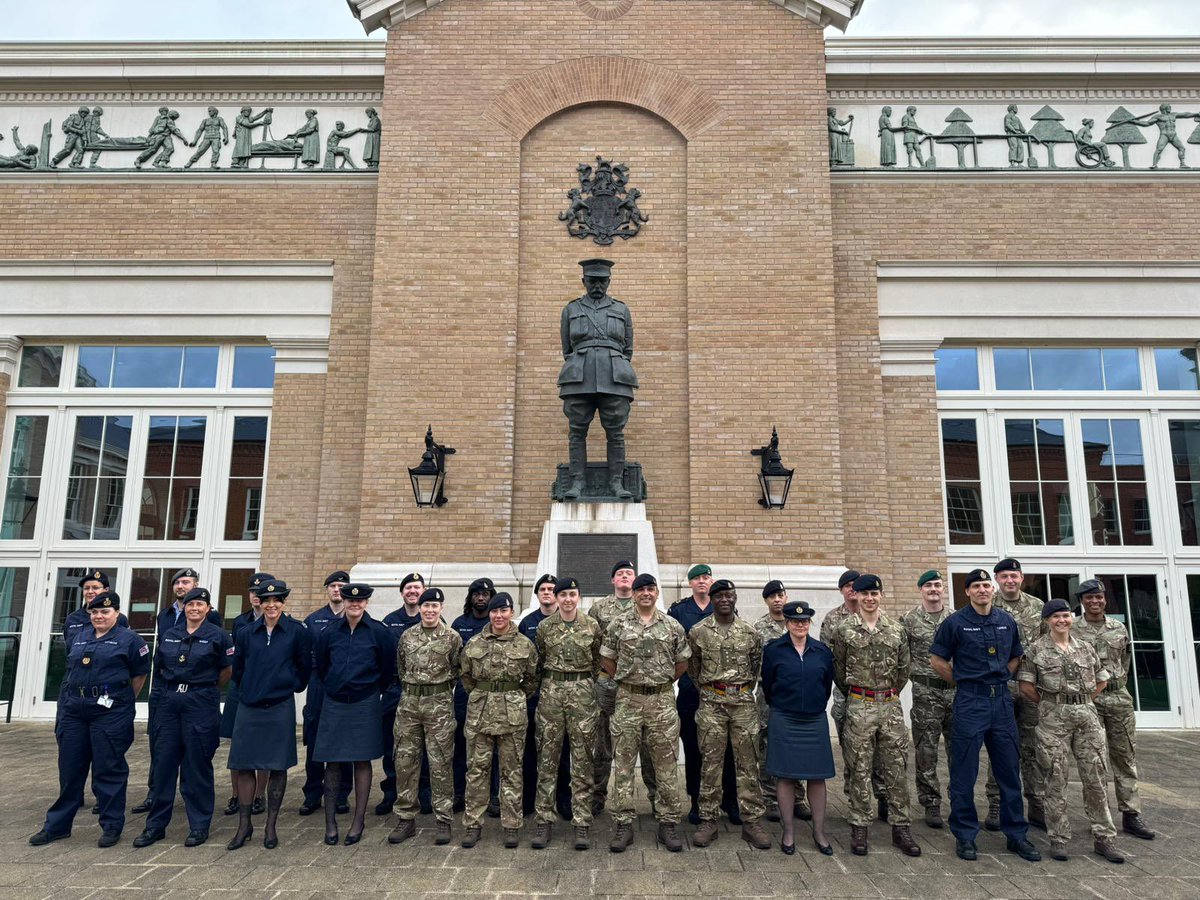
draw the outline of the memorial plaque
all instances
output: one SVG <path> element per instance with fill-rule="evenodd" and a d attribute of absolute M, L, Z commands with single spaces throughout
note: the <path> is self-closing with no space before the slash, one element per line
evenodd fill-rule
<path fill-rule="evenodd" d="M 593 598 L 604 597 L 612 592 L 612 567 L 618 560 L 627 559 L 633 562 L 636 569 L 638 561 L 638 534 L 611 533 L 607 534 L 561 534 L 558 539 L 557 574 L 576 578 L 580 584 L 582 596 Z"/>

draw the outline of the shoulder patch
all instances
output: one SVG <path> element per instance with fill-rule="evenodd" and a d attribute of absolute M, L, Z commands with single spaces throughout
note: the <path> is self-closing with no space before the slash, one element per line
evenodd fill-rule
<path fill-rule="evenodd" d="M 231 646 L 226 651 L 226 655 L 229 656 L 233 656 L 235 653 L 235 647 Z"/>
<path fill-rule="evenodd" d="M 148 646 L 143 644 L 139 651 L 139 656 L 145 656 L 150 652 Z"/>

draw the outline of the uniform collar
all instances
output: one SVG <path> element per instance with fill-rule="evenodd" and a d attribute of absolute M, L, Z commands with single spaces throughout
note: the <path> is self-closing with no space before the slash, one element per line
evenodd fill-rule
<path fill-rule="evenodd" d="M 265 631 L 266 627 L 265 616 L 261 616 L 251 624 L 251 631 Z M 290 618 L 287 614 L 281 614 L 280 618 L 276 625 L 276 629 L 281 629 L 286 630 L 292 626 L 289 625 L 285 626 L 285 622 L 288 622 Z"/>
<path fill-rule="evenodd" d="M 514 639 L 519 633 L 515 622 L 510 624 L 508 630 L 502 634 L 498 634 L 492 631 L 491 624 L 486 625 L 482 631 L 481 636 L 496 640 L 505 641 Z"/>

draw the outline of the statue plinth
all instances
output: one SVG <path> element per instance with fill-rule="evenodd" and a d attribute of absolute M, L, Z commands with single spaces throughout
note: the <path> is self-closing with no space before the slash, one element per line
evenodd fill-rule
<path fill-rule="evenodd" d="M 585 472 L 584 492 L 577 498 L 566 499 L 565 495 L 572 483 L 569 464 L 559 464 L 557 468 L 557 477 L 551 489 L 552 500 L 560 502 L 607 503 L 617 502 L 624 503 L 644 503 L 647 496 L 647 490 L 640 463 L 630 462 L 624 464 L 622 479 L 623 486 L 632 496 L 619 499 L 613 492 L 607 463 L 588 463 Z"/>

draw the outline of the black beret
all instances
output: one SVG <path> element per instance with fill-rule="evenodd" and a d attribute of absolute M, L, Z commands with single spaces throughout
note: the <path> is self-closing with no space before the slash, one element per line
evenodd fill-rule
<path fill-rule="evenodd" d="M 978 568 L 966 573 L 964 586 L 967 588 L 978 582 L 991 582 L 991 574 L 986 569 Z"/>
<path fill-rule="evenodd" d="M 507 609 L 514 609 L 513 597 L 506 592 L 501 592 L 494 595 L 489 602 L 487 609 L 489 613 L 494 610 Z"/>
<path fill-rule="evenodd" d="M 99 609 L 116 609 L 119 607 L 120 599 L 116 593 L 111 591 L 105 590 L 100 593 L 87 604 L 88 611 Z"/>
<path fill-rule="evenodd" d="M 854 592 L 873 591 L 881 591 L 883 588 L 881 579 L 877 575 L 871 574 L 863 574 L 854 580 L 853 585 Z"/>
<path fill-rule="evenodd" d="M 837 584 L 839 590 L 847 584 L 849 584 L 859 577 L 860 573 L 858 571 L 851 569 L 846 569 L 839 578 Z"/>
<path fill-rule="evenodd" d="M 275 579 L 269 577 L 256 588 L 255 593 L 260 600 L 271 598 L 286 600 L 290 593 L 290 589 L 284 581 Z"/>
<path fill-rule="evenodd" d="M 428 588 L 419 596 L 418 604 L 421 605 L 434 602 L 439 603 L 445 603 L 444 593 L 438 588 Z"/>
<path fill-rule="evenodd" d="M 418 573 L 409 573 L 401 580 L 400 587 L 401 592 L 408 584 L 415 583 L 419 583 L 424 585 L 424 578 Z"/>
<path fill-rule="evenodd" d="M 782 612 L 785 619 L 800 621 L 812 620 L 814 613 L 813 608 L 803 601 L 791 601 L 784 605 Z"/>
<path fill-rule="evenodd" d="M 556 595 L 567 590 L 579 590 L 579 585 L 576 579 L 569 577 L 563 577 L 555 580 L 554 585 L 554 591 Z"/>
<path fill-rule="evenodd" d="M 644 573 L 636 577 L 632 585 L 632 590 L 637 590 L 643 587 L 650 586 L 658 586 L 657 578 L 649 573 Z"/>
<path fill-rule="evenodd" d="M 251 591 L 255 590 L 261 585 L 268 581 L 275 580 L 274 575 L 264 572 L 257 572 L 249 578 L 248 587 Z"/>
<path fill-rule="evenodd" d="M 496 594 L 494 584 L 491 579 L 485 578 L 480 578 L 473 581 L 468 588 L 468 596 L 478 592 L 486 592 L 493 596 Z"/>
<path fill-rule="evenodd" d="M 630 560 L 620 560 L 612 567 L 611 574 L 613 577 L 619 570 L 626 569 L 636 572 L 636 567 Z"/>
<path fill-rule="evenodd" d="M 342 570 L 336 570 L 328 575 L 324 581 L 324 586 L 328 586 L 334 583 L 346 584 L 350 582 L 350 577 L 348 573 Z"/>
<path fill-rule="evenodd" d="M 993 573 L 998 573 L 1006 571 L 1023 571 L 1020 562 L 1014 558 L 1004 558 L 993 567 Z"/>
<path fill-rule="evenodd" d="M 1066 600 L 1060 599 L 1050 599 L 1043 605 L 1041 613 L 1042 618 L 1048 618 L 1056 613 L 1063 612 L 1071 612 L 1070 607 Z"/>
<path fill-rule="evenodd" d="M 201 601 L 211 606 L 211 596 L 209 591 L 204 588 L 198 587 L 190 590 L 182 599 L 182 603 L 185 605 L 190 602 L 197 601 Z"/>
<path fill-rule="evenodd" d="M 548 584 L 555 585 L 558 579 L 553 574 L 545 573 L 538 578 L 535 584 L 535 593 L 540 590 L 541 586 L 548 583 Z"/>
<path fill-rule="evenodd" d="M 765 599 L 775 594 L 785 592 L 785 587 L 781 581 L 777 580 L 771 580 L 762 588 L 762 596 Z"/>
<path fill-rule="evenodd" d="M 189 567 L 178 570 L 174 573 L 171 579 L 171 585 L 173 586 L 179 579 L 187 577 L 199 580 L 199 575 L 197 571 Z"/>
<path fill-rule="evenodd" d="M 709 590 L 710 596 L 723 591 L 736 591 L 736 587 L 732 581 L 727 579 L 720 579 L 713 582 Z"/>
<path fill-rule="evenodd" d="M 368 600 L 373 594 L 373 586 L 363 583 L 345 583 L 340 592 L 343 600 Z"/>
<path fill-rule="evenodd" d="M 99 582 L 103 587 L 108 588 L 110 584 L 108 577 L 104 572 L 98 569 L 92 569 L 79 580 L 78 585 L 81 589 L 87 582 Z"/>
<path fill-rule="evenodd" d="M 1090 579 L 1084 581 L 1079 584 L 1075 592 L 1075 597 L 1081 597 L 1086 594 L 1093 593 L 1105 594 L 1106 592 L 1103 583 L 1096 579 Z"/>

